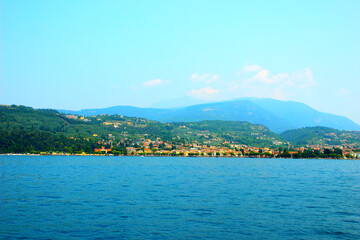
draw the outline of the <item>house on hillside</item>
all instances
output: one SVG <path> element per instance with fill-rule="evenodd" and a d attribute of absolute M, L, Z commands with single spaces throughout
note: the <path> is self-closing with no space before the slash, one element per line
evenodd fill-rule
<path fill-rule="evenodd" d="M 94 150 L 95 152 L 99 152 L 106 153 L 113 151 L 110 149 L 106 149 L 103 145 L 102 148 L 98 148 L 100 149 L 96 148 Z"/>

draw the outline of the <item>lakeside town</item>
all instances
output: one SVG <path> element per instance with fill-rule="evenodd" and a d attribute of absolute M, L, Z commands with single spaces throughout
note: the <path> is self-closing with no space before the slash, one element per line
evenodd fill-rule
<path fill-rule="evenodd" d="M 214 121 L 180 122 L 165 123 L 142 118 L 103 114 L 92 116 L 82 116 L 70 114 L 62 114 L 54 110 L 38 110 L 23 106 L 2 106 L 2 128 L 0 154 L 72 155 L 98 155 L 121 156 L 172 156 L 195 157 L 252 157 L 281 158 L 320 158 L 343 159 L 355 159 L 360 158 L 360 131 L 344 131 L 323 127 L 311 127 L 295 129 L 278 134 L 271 131 L 266 127 L 262 125 L 238 121 Z"/>
<path fill-rule="evenodd" d="M 243 145 L 233 144 L 225 141 L 223 147 L 203 145 L 197 143 L 182 145 L 174 145 L 169 142 L 157 141 L 151 141 L 150 139 L 135 143 L 136 147 L 118 147 L 122 144 L 120 142 L 118 146 L 112 147 L 113 141 L 102 142 L 103 147 L 94 149 L 94 152 L 83 152 L 73 153 L 73 154 L 55 151 L 51 152 L 38 152 L 33 155 L 55 155 L 98 156 L 146 156 L 199 157 L 232 157 L 271 158 L 307 158 L 356 159 L 360 159 L 360 149 L 356 148 L 350 148 L 346 146 L 323 146 L 315 145 L 297 148 L 281 148 L 255 147 Z"/>

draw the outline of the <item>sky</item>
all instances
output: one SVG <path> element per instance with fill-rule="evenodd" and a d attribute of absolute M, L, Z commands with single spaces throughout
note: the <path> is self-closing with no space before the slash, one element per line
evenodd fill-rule
<path fill-rule="evenodd" d="M 88 108 L 100 108 L 118 105 L 127 105 L 143 107 L 191 99 L 194 103 L 204 101 L 220 101 L 248 97 L 270 98 L 302 102 L 320 111 L 345 116 L 360 124 L 360 1 L 356 0 L 251 1 L 230 0 L 216 1 L 105 1 L 65 1 L 0 0 L 0 104 L 16 104 L 34 107 L 76 110 Z"/>

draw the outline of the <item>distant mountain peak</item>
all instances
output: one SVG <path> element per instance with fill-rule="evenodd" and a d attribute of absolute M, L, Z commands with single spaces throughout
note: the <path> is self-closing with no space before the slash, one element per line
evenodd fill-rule
<path fill-rule="evenodd" d="M 207 120 L 215 120 L 244 121 L 267 126 L 270 130 L 278 133 L 295 128 L 321 126 L 333 128 L 341 130 L 360 130 L 360 126 L 346 117 L 339 116 L 318 111 L 303 103 L 292 101 L 284 101 L 268 98 L 243 98 L 219 102 L 205 102 L 198 104 L 180 107 L 166 108 L 143 108 L 128 106 L 117 106 L 100 109 L 87 109 L 79 111 L 75 111 L 59 110 L 60 112 L 77 114 L 86 116 L 90 115 L 109 114 L 115 114 L 132 117 L 141 117 L 164 122 L 185 122 Z"/>

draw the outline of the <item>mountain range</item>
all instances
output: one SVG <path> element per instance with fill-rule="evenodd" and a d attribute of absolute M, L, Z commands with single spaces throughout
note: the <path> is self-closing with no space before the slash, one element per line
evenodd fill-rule
<path fill-rule="evenodd" d="M 100 115 L 84 117 L 85 116 L 63 114 L 51 109 L 34 109 L 30 107 L 11 105 L 0 105 L 0 153 L 34 153 L 54 151 L 69 153 L 94 153 L 94 149 L 107 146 L 112 146 L 123 153 L 125 147 L 134 147 L 139 149 L 146 142 L 163 142 L 162 149 L 167 145 L 172 145 L 179 149 L 185 147 L 201 146 L 205 148 L 216 147 L 231 147 L 231 145 L 245 145 L 251 147 L 275 148 L 292 146 L 297 147 L 306 147 L 310 145 L 325 147 L 331 147 L 360 148 L 360 131 L 341 131 L 336 129 L 324 127 L 308 127 L 289 130 L 279 134 L 272 132 L 266 126 L 238 121 L 209 120 L 190 122 L 182 122 L 164 123 L 143 118 L 104 114 Z"/>
<path fill-rule="evenodd" d="M 333 128 L 341 130 L 360 130 L 360 125 L 345 117 L 318 111 L 305 104 L 293 101 L 284 101 L 266 98 L 262 99 L 256 98 L 245 98 L 236 100 L 211 103 L 200 104 L 183 107 L 166 109 L 150 108 L 143 108 L 128 106 L 117 106 L 99 109 L 86 109 L 78 111 L 64 110 L 57 111 L 68 114 L 74 114 L 86 116 L 91 116 L 103 114 L 113 115 L 116 114 L 131 117 L 139 117 L 164 122 L 191 122 L 207 120 L 245 121 L 251 123 L 264 125 L 274 132 L 279 133 L 289 130 L 298 128 L 320 126 Z"/>

